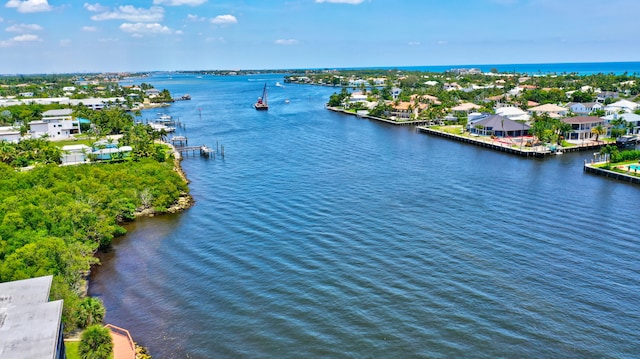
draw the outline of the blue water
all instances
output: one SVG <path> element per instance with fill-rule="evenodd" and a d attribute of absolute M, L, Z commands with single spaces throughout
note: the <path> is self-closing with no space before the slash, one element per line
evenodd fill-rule
<path fill-rule="evenodd" d="M 113 251 L 102 256 L 103 264 L 92 272 L 90 293 L 103 299 L 107 308 L 106 321 L 129 329 L 137 342 L 148 347 L 155 358 L 586 358 L 633 358 L 640 352 L 640 240 L 636 232 L 640 187 L 584 173 L 581 166 L 592 153 L 570 153 L 542 160 L 527 159 L 418 133 L 412 127 L 395 127 L 324 110 L 323 104 L 335 89 L 302 85 L 274 86 L 283 76 L 271 75 L 216 77 L 166 74 L 143 80 L 178 95 L 189 93 L 194 98 L 161 110 L 181 119 L 191 144 L 225 145 L 225 158 L 188 157 L 183 162 L 196 205 L 184 213 L 141 220 L 129 226 L 129 234 L 115 242 Z M 260 113 L 251 108 L 266 81 L 269 87 L 270 111 Z M 143 116 L 154 118 L 156 109 Z"/>
<path fill-rule="evenodd" d="M 383 69 L 396 69 L 408 71 L 443 72 L 457 68 L 477 68 L 484 72 L 489 72 L 493 69 L 497 69 L 500 72 L 529 74 L 533 75 L 538 74 L 567 74 L 574 73 L 579 75 L 606 74 L 613 74 L 620 75 L 624 73 L 640 75 L 640 62 L 598 62 L 594 63 L 560 63 L 516 64 L 477 64 L 455 65 L 419 66 L 381 67 Z"/>

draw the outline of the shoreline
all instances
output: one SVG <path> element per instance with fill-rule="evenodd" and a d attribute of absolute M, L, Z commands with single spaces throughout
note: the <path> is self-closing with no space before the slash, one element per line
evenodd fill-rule
<path fill-rule="evenodd" d="M 193 198 L 188 192 L 183 192 L 169 208 L 165 211 L 158 211 L 152 208 L 148 208 L 140 210 L 136 210 L 134 214 L 136 218 L 143 217 L 153 217 L 157 215 L 178 213 L 190 208 L 196 203 Z M 170 147 L 173 154 L 174 171 L 177 173 L 187 186 L 190 182 L 181 166 L 182 156 L 171 143 L 162 143 Z"/>

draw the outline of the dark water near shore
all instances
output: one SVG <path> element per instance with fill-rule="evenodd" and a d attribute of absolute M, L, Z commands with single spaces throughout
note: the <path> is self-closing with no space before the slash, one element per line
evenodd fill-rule
<path fill-rule="evenodd" d="M 113 251 L 103 256 L 103 265 L 92 272 L 90 293 L 103 299 L 107 308 L 106 321 L 130 330 L 135 340 L 149 348 L 154 358 L 315 358 L 590 357 L 609 358 L 636 357 L 640 351 L 640 243 L 638 222 L 640 187 L 582 173 L 581 165 L 590 153 L 566 154 L 543 160 L 526 159 L 421 134 L 408 127 L 395 127 L 326 111 L 322 104 L 335 89 L 300 85 L 274 86 L 281 76 L 227 77 L 174 76 L 143 79 L 176 95 L 190 93 L 193 98 L 162 110 L 185 122 L 190 144 L 225 145 L 225 160 L 190 157 L 182 161 L 197 205 L 182 214 L 140 220 L 129 227 L 129 234 L 115 242 Z M 256 112 L 251 106 L 267 80 L 271 107 L 268 112 Z M 144 115 L 155 118 L 155 110 Z"/>

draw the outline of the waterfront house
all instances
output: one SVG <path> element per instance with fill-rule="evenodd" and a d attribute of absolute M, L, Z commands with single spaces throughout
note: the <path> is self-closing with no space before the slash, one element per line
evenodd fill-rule
<path fill-rule="evenodd" d="M 397 104 L 391 104 L 392 107 L 388 114 L 389 117 L 399 120 L 408 120 L 412 119 L 412 114 L 415 119 L 419 114 L 420 112 L 425 110 L 429 106 L 426 104 L 421 104 L 423 103 L 416 104 L 412 102 L 400 102 Z"/>
<path fill-rule="evenodd" d="M 366 95 L 362 92 L 358 91 L 350 94 L 349 101 L 349 103 L 366 102 L 367 100 L 367 95 Z"/>
<path fill-rule="evenodd" d="M 145 90 L 145 95 L 150 98 L 159 96 L 161 93 L 161 91 L 157 89 L 153 88 Z"/>
<path fill-rule="evenodd" d="M 586 141 L 594 139 L 597 136 L 591 132 L 593 128 L 599 126 L 605 126 L 605 120 L 599 117 L 593 116 L 575 116 L 572 117 L 561 119 L 561 121 L 570 125 L 571 125 L 571 129 L 566 135 L 566 140 L 575 142 Z"/>
<path fill-rule="evenodd" d="M 531 127 L 523 122 L 518 122 L 499 115 L 493 115 L 469 124 L 468 127 L 469 132 L 481 135 L 490 135 L 498 137 L 515 137 L 526 136 L 530 128 Z"/>
<path fill-rule="evenodd" d="M 567 115 L 568 109 L 554 104 L 546 104 L 537 106 L 528 109 L 529 115 L 535 115 L 535 114 L 539 115 L 546 114 L 553 118 L 559 118 Z"/>
<path fill-rule="evenodd" d="M 579 115 L 588 115 L 597 110 L 603 110 L 604 106 L 599 102 L 595 102 L 579 103 L 572 102 L 566 105 L 572 113 Z"/>
<path fill-rule="evenodd" d="M 399 96 L 402 91 L 402 89 L 395 87 L 391 89 L 391 93 L 392 97 L 394 100 L 398 99 Z"/>
<path fill-rule="evenodd" d="M 606 124 L 610 124 L 613 120 L 621 119 L 626 122 L 626 126 L 630 133 L 635 134 L 640 134 L 640 115 L 633 113 L 624 113 L 622 114 L 614 113 L 603 117 Z"/>

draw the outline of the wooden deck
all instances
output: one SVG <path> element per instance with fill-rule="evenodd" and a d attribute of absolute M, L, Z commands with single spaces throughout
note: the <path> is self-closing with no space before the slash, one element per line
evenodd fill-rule
<path fill-rule="evenodd" d="M 125 329 L 109 324 L 105 325 L 105 327 L 110 329 L 110 333 L 113 340 L 113 359 L 135 359 L 135 344 L 129 332 Z"/>

